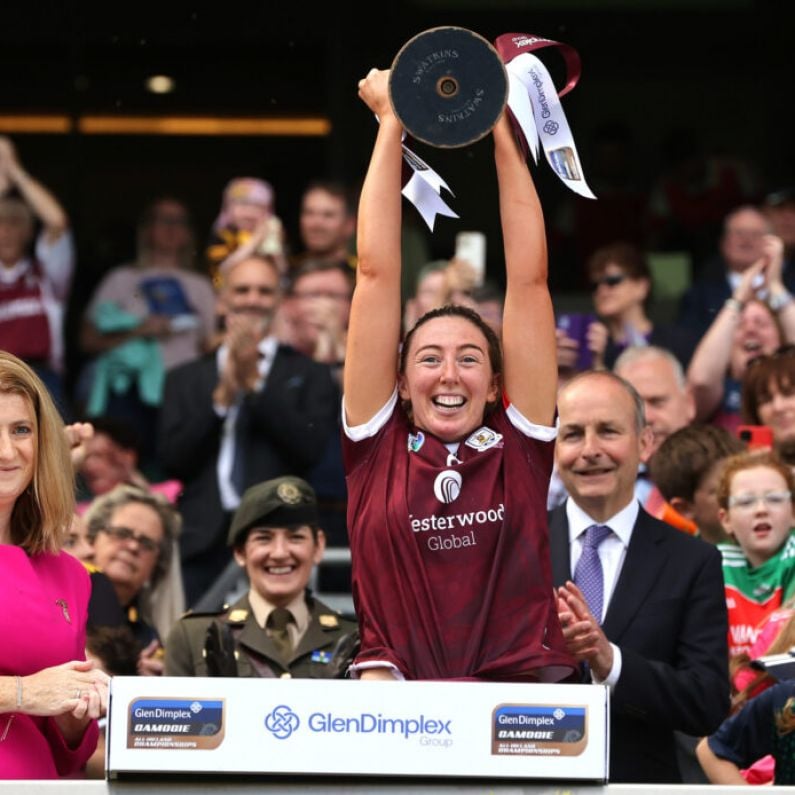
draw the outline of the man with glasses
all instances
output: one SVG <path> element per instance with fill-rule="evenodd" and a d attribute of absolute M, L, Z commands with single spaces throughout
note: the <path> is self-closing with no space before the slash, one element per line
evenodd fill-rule
<path fill-rule="evenodd" d="M 178 503 L 185 523 L 180 546 L 187 602 L 194 605 L 232 558 L 224 541 L 231 517 L 247 486 L 290 472 L 305 474 L 320 456 L 335 425 L 339 396 L 326 366 L 317 364 L 288 346 L 281 345 L 272 332 L 273 317 L 280 299 L 279 273 L 273 260 L 254 254 L 231 267 L 224 275 L 219 300 L 226 327 L 219 350 L 169 372 L 166 381 L 159 436 L 161 457 L 168 474 L 181 480 L 185 487 Z"/>

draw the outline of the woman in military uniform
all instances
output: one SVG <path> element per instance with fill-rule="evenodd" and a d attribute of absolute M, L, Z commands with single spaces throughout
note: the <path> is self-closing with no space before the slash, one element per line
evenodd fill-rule
<path fill-rule="evenodd" d="M 321 561 L 325 547 L 325 535 L 318 525 L 316 496 L 310 486 L 302 479 L 287 476 L 264 482 L 247 490 L 231 524 L 228 542 L 233 548 L 236 562 L 246 571 L 250 584 L 248 593 L 221 613 L 185 615 L 174 627 L 167 640 L 165 674 L 176 676 L 218 676 L 332 678 L 343 676 L 358 646 L 358 634 L 355 622 L 345 619 L 309 594 L 307 586 L 314 565 Z"/>

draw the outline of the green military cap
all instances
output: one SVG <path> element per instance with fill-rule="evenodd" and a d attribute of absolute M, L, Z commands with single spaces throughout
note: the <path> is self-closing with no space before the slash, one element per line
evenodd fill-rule
<path fill-rule="evenodd" d="M 284 476 L 252 486 L 244 493 L 241 503 L 232 520 L 228 536 L 228 545 L 232 546 L 244 540 L 242 536 L 252 527 L 294 527 L 306 525 L 318 526 L 318 517 L 316 495 L 310 485 L 302 479 L 292 476 Z"/>

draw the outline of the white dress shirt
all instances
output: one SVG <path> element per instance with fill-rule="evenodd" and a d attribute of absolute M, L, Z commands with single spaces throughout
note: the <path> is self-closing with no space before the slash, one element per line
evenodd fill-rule
<path fill-rule="evenodd" d="M 597 617 L 601 625 L 607 612 L 610 600 L 617 583 L 640 508 L 638 501 L 633 498 L 628 505 L 613 516 L 602 522 L 595 520 L 582 510 L 570 497 L 566 503 L 566 512 L 569 528 L 570 562 L 572 579 L 582 552 L 586 530 L 593 525 L 608 526 L 612 532 L 598 547 L 598 553 L 603 572 L 603 614 Z M 594 682 L 607 684 L 612 690 L 620 676 L 622 659 L 620 650 L 615 644 L 611 643 L 613 650 L 613 665 L 609 674 L 604 680 L 600 680 L 591 672 Z"/>
<path fill-rule="evenodd" d="M 235 427 L 240 405 L 244 396 L 240 394 L 236 403 L 229 407 L 214 405 L 214 410 L 218 416 L 225 419 L 223 426 L 217 465 L 217 473 L 221 503 L 225 511 L 235 511 L 239 506 L 242 496 L 238 494 L 231 481 L 232 472 L 235 455 Z M 260 341 L 258 348 L 260 355 L 258 362 L 259 379 L 254 390 L 258 392 L 263 389 L 278 348 L 277 337 L 269 336 Z M 224 343 L 217 351 L 217 363 L 219 376 L 223 371 L 228 354 L 228 348 Z"/>

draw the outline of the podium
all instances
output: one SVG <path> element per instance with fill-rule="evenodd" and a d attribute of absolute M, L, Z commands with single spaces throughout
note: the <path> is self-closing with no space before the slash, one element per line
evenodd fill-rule
<path fill-rule="evenodd" d="M 106 762 L 109 777 L 187 775 L 362 776 L 515 779 L 559 779 L 598 782 L 607 780 L 609 691 L 605 686 L 462 682 L 400 682 L 286 679 L 114 677 L 111 683 Z"/>

